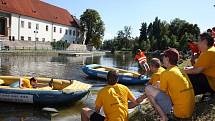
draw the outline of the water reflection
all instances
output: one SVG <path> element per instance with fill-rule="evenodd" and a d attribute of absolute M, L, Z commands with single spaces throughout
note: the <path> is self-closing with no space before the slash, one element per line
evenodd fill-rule
<path fill-rule="evenodd" d="M 13 103 L 0 103 L 1 110 L 0 111 L 0 120 L 3 121 L 51 121 L 52 114 L 49 112 L 41 111 L 41 108 L 32 106 L 32 105 L 25 104 L 21 104 L 17 105 Z"/>
<path fill-rule="evenodd" d="M 60 111 L 58 115 L 54 116 L 46 113 L 48 112 L 41 111 L 41 108 L 36 108 L 31 105 L 19 105 L 0 103 L 0 120 L 3 121 L 39 121 L 37 120 L 43 121 L 47 121 L 51 120 L 58 121 L 80 121 L 80 111 L 82 107 L 88 106 L 93 108 L 94 104 L 96 91 L 103 87 L 99 86 L 105 84 L 105 83 L 94 78 L 94 79 L 88 77 L 82 72 L 81 67 L 85 64 L 91 64 L 95 63 L 104 65 L 109 66 L 122 68 L 124 69 L 137 70 L 137 68 L 130 65 L 133 59 L 131 53 L 121 53 L 114 55 L 109 54 L 102 56 L 87 56 L 89 57 L 83 56 L 74 57 L 60 56 L 16 56 L 8 55 L 0 56 L 0 75 L 9 75 L 32 76 L 49 77 L 56 78 L 69 79 L 73 79 L 78 80 L 83 82 L 97 85 L 97 87 L 92 88 L 92 92 L 89 96 L 84 98 L 83 100 L 71 105 L 63 107 L 56 107 Z M 136 95 L 140 95 L 141 86 L 132 86 L 128 88 L 130 88 Z"/>

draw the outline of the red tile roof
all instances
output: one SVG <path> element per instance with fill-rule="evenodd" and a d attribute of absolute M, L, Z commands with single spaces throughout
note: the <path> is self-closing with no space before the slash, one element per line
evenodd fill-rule
<path fill-rule="evenodd" d="M 27 16 L 39 19 L 44 20 L 55 23 L 71 26 L 78 26 L 76 22 L 69 12 L 66 10 L 62 8 L 49 4 L 39 0 L 0 0 L 0 11 L 4 11 L 6 12 L 19 14 L 25 16 Z"/>

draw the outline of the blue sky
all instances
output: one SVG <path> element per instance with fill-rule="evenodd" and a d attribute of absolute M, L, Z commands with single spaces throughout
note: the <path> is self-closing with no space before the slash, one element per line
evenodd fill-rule
<path fill-rule="evenodd" d="M 105 34 L 104 39 L 108 39 L 112 38 L 117 35 L 118 30 L 123 30 L 124 26 L 131 26 L 132 30 L 132 37 L 139 36 L 139 30 L 143 21 L 148 23 L 152 22 L 157 15 L 161 20 L 165 20 L 169 22 L 177 17 L 178 18 L 183 19 L 191 23 L 196 24 L 201 28 L 201 32 L 205 31 L 209 28 L 215 27 L 215 8 L 213 5 L 215 4 L 215 0 L 42 0 L 49 3 L 66 9 L 73 15 L 79 18 L 82 13 L 88 8 L 97 10 L 101 16 L 101 17 L 105 24 Z"/>

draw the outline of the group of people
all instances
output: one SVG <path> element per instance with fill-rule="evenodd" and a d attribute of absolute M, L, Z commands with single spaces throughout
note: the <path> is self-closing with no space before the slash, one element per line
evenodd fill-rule
<path fill-rule="evenodd" d="M 164 51 L 162 57 L 162 62 L 157 58 L 153 58 L 150 60 L 149 67 L 145 58 L 137 57 L 138 60 L 142 61 L 142 64 L 144 64 L 144 68 L 149 68 L 152 73 L 153 73 L 149 82 L 145 86 L 145 90 L 143 94 L 136 99 L 130 90 L 125 86 L 117 83 L 118 81 L 118 71 L 109 71 L 107 75 L 107 81 L 108 85 L 99 91 L 96 99 L 95 106 L 95 110 L 88 108 L 83 108 L 81 115 L 82 121 L 128 121 L 128 109 L 139 105 L 146 97 L 158 113 L 162 121 L 167 121 L 169 117 L 172 117 L 182 119 L 186 119 L 191 117 L 194 110 L 195 104 L 195 95 L 203 94 L 203 98 L 206 96 L 213 96 L 215 89 L 215 54 L 214 39 L 209 32 L 200 34 L 200 38 L 198 42 L 198 51 L 199 55 L 196 61 L 193 61 L 193 67 L 184 67 L 184 69 L 179 69 L 177 65 L 179 58 L 180 58 L 179 53 L 175 48 L 170 48 Z M 101 115 L 100 111 L 103 106 L 105 116 Z M 139 51 L 139 55 L 141 55 L 141 51 Z"/>

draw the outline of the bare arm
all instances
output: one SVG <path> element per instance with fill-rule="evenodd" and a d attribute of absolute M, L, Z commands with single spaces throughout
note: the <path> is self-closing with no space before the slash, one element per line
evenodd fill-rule
<path fill-rule="evenodd" d="M 198 74 L 203 72 L 205 68 L 203 67 L 192 67 L 194 68 L 186 69 L 185 67 L 184 71 L 188 74 Z"/>
<path fill-rule="evenodd" d="M 144 94 L 138 98 L 134 101 L 128 103 L 128 108 L 130 109 L 135 107 L 140 104 L 143 100 L 144 99 L 146 98 L 146 95 Z"/>

